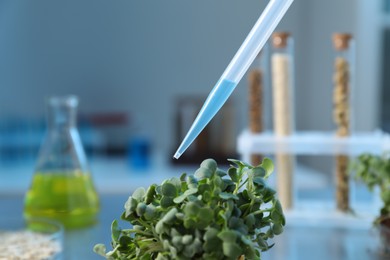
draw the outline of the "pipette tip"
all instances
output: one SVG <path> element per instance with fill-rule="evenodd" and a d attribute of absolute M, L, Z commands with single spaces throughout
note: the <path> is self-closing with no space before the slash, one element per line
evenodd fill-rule
<path fill-rule="evenodd" d="M 176 159 L 180 159 L 178 158 L 182 155 L 180 154 L 182 153 L 176 152 L 173 157 Z"/>

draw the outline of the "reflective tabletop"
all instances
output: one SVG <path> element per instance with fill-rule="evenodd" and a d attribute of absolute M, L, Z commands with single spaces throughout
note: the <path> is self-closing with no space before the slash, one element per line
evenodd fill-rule
<path fill-rule="evenodd" d="M 314 259 L 318 260 L 325 259 L 339 260 L 390 259 L 389 256 L 384 256 L 379 253 L 379 242 L 375 233 L 372 229 L 365 227 L 355 227 L 352 225 L 329 225 L 326 221 L 320 222 L 311 222 L 304 219 L 295 218 L 291 221 L 287 220 L 287 225 L 283 234 L 275 239 L 275 246 L 268 251 L 262 253 L 262 259 L 269 260 L 310 260 Z M 123 210 L 123 204 L 128 199 L 128 194 L 105 194 L 100 196 L 101 200 L 101 209 L 98 223 L 91 227 L 78 230 L 66 231 L 64 241 L 64 259 L 97 259 L 101 258 L 92 251 L 93 246 L 98 243 L 103 243 L 109 246 L 110 240 L 110 224 L 114 219 L 118 219 Z M 0 222 L 3 216 L 18 218 L 22 217 L 23 205 L 23 197 L 20 195 L 0 195 Z"/>

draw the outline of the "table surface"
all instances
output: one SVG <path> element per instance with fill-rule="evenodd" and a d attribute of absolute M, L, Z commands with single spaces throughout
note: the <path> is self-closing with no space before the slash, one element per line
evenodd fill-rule
<path fill-rule="evenodd" d="M 276 244 L 270 251 L 262 253 L 262 260 L 299 260 L 314 259 L 319 260 L 324 259 L 341 260 L 390 259 L 389 257 L 382 256 L 375 253 L 378 248 L 379 242 L 376 237 L 367 225 L 333 225 L 331 222 L 323 223 L 325 221 L 309 221 L 295 217 L 290 220 L 288 216 L 287 221 L 287 226 L 284 233 L 275 239 Z M 113 220 L 119 217 L 123 210 L 123 205 L 129 195 L 126 194 L 105 194 L 101 196 L 101 210 L 99 216 L 99 221 L 95 226 L 79 230 L 69 231 L 65 231 L 64 252 L 64 259 L 102 259 L 91 250 L 96 243 L 105 243 L 109 248 L 110 236 L 110 225 Z M 0 195 L 0 221 L 2 216 L 18 218 L 22 217 L 23 203 L 23 196 L 19 195 Z"/>

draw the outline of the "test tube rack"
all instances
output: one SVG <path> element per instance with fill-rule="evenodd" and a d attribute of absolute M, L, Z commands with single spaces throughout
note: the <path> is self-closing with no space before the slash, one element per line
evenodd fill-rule
<path fill-rule="evenodd" d="M 363 153 L 382 154 L 383 152 L 390 151 L 390 135 L 381 131 L 356 133 L 350 136 L 342 137 L 338 137 L 332 132 L 311 131 L 299 132 L 294 133 L 288 136 L 277 136 L 271 132 L 256 133 L 252 133 L 248 130 L 244 130 L 238 137 L 237 144 L 237 150 L 243 160 L 249 162 L 251 154 L 268 154 L 272 155 L 277 153 L 297 155 L 341 155 L 356 156 Z"/>
<path fill-rule="evenodd" d="M 359 132 L 343 137 L 338 137 L 334 132 L 310 131 L 295 132 L 288 136 L 277 136 L 273 132 L 251 133 L 248 128 L 242 132 L 238 137 L 237 142 L 237 151 L 243 161 L 250 162 L 252 154 L 261 154 L 272 157 L 277 154 L 281 154 L 315 156 L 330 156 L 345 155 L 353 158 L 364 153 L 378 154 L 379 155 L 390 151 L 390 135 L 382 131 L 364 132 Z M 297 201 L 292 208 L 286 209 L 286 215 L 288 219 L 306 219 L 312 221 L 318 220 L 318 223 L 323 223 L 319 220 L 325 219 L 342 225 L 342 223 L 349 222 L 351 215 L 347 213 L 338 211 L 333 202 L 315 201 Z M 365 223 L 368 228 L 381 205 L 379 198 L 375 202 L 375 197 L 380 194 L 374 194 L 374 202 L 367 206 L 365 203 L 353 205 L 358 209 L 360 215 L 357 223 Z M 295 190 L 293 181 L 291 189 Z M 297 178 L 296 172 L 292 175 Z M 276 179 L 278 173 L 276 168 Z"/>

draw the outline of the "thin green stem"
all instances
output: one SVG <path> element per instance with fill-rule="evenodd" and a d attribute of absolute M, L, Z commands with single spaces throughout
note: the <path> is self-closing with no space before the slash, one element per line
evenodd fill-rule
<path fill-rule="evenodd" d="M 139 222 L 145 227 L 150 229 L 155 237 L 159 237 L 157 233 L 156 233 L 154 228 L 153 225 L 150 225 L 141 219 L 138 219 Z"/>
<path fill-rule="evenodd" d="M 273 210 L 271 209 L 265 209 L 263 210 L 259 210 L 252 213 L 252 214 L 256 215 L 268 212 L 271 212 Z"/>
<path fill-rule="evenodd" d="M 248 181 L 248 179 L 247 179 L 239 186 L 237 191 L 239 191 Z"/>
<path fill-rule="evenodd" d="M 245 168 L 240 167 L 238 171 L 238 174 L 239 178 L 237 182 L 236 183 L 236 187 L 234 191 L 233 190 L 233 194 L 237 194 L 239 190 L 244 186 L 247 181 L 246 179 L 241 185 L 241 182 L 244 174 L 243 169 Z"/>
<path fill-rule="evenodd" d="M 121 231 L 125 232 L 132 233 L 140 234 L 146 236 L 153 236 L 153 234 L 151 233 L 140 230 L 132 229 L 126 229 Z"/>

